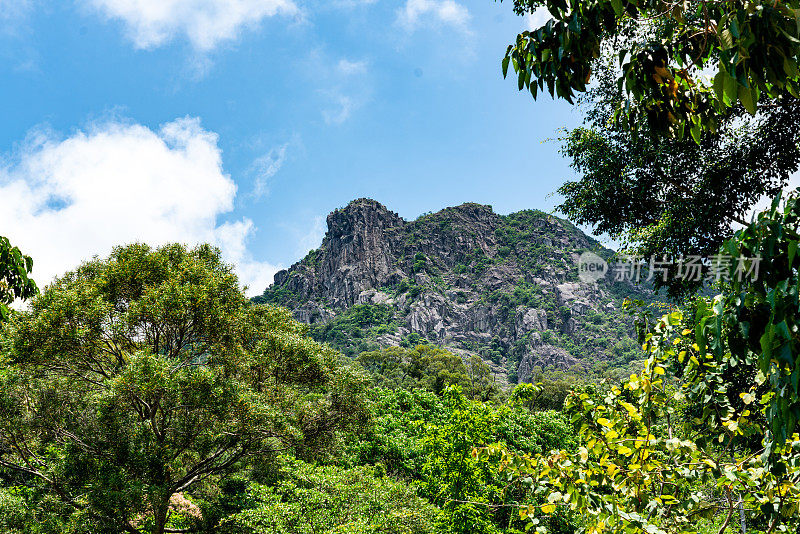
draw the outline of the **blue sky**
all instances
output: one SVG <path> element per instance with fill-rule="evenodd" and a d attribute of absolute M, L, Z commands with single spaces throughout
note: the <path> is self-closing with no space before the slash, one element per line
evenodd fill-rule
<path fill-rule="evenodd" d="M 0 0 L 0 155 L 0 231 L 35 257 L 38 278 L 46 280 L 94 254 L 107 254 L 112 245 L 141 240 L 157 244 L 171 240 L 216 242 L 254 292 L 259 293 L 277 268 L 288 266 L 321 241 L 326 214 L 356 197 L 373 197 L 408 219 L 468 200 L 492 205 L 500 214 L 528 208 L 551 209 L 558 201 L 550 195 L 572 173 L 558 153 L 557 129 L 579 123 L 580 111 L 546 98 L 537 102 L 516 91 L 515 80 L 502 80 L 499 64 L 507 44 L 533 21 L 514 16 L 510 4 L 483 0 L 69 0 Z"/>

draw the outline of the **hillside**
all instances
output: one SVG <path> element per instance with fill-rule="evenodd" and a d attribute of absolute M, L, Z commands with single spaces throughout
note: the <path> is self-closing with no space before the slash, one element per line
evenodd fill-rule
<path fill-rule="evenodd" d="M 606 258 L 614 254 L 567 221 L 532 209 L 504 216 L 494 213 L 490 206 L 468 203 L 407 221 L 372 199 L 358 199 L 327 216 L 328 230 L 320 247 L 292 266 L 276 274 L 275 283 L 254 301 L 275 303 L 288 307 L 299 321 L 310 325 L 310 332 L 317 340 L 326 341 L 350 356 L 380 347 L 430 342 L 463 355 L 478 354 L 489 364 L 496 376 L 514 383 L 533 379 L 543 371 L 562 370 L 595 376 L 624 367 L 638 355 L 632 320 L 620 312 L 624 297 L 648 298 L 648 293 L 627 283 L 613 281 L 611 273 L 597 283 L 581 283 L 575 262 L 582 252 L 590 250 Z"/>

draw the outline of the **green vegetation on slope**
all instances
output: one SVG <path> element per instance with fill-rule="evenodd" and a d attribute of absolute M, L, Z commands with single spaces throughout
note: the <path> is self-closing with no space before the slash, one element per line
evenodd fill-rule
<path fill-rule="evenodd" d="M 309 332 L 312 337 L 318 341 L 327 343 L 348 356 L 354 356 L 359 353 L 376 347 L 374 339 L 383 334 L 396 332 L 395 311 L 388 306 L 364 304 L 357 304 L 339 314 L 333 319 L 327 323 L 311 326 Z"/>
<path fill-rule="evenodd" d="M 521 523 L 513 513 L 491 507 L 496 497 L 513 504 L 527 499 L 525 490 L 503 496 L 503 482 L 494 474 L 498 461 L 474 458 L 472 446 L 501 442 L 521 453 L 535 453 L 558 444 L 571 444 L 570 426 L 558 413 L 533 413 L 521 403 L 499 399 L 482 361 L 467 365 L 456 355 L 428 345 L 362 357 L 367 369 L 307 337 L 306 327 L 293 320 L 286 309 L 249 303 L 216 249 L 204 246 L 189 250 L 176 244 L 153 250 L 141 244 L 116 249 L 108 259 L 94 259 L 53 283 L 33 301 L 30 310 L 13 314 L 0 332 L 0 525 L 3 532 L 24 534 L 67 533 L 263 532 L 392 533 L 467 532 L 475 521 L 487 532 L 501 532 Z M 391 312 L 379 307 L 361 307 L 340 323 L 344 329 L 375 328 L 391 323 Z M 398 376 L 390 361 L 411 380 Z"/>

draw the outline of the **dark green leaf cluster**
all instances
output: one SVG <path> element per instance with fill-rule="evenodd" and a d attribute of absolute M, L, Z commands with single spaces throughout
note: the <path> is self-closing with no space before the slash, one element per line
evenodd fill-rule
<path fill-rule="evenodd" d="M 274 485 L 251 483 L 239 498 L 246 503 L 245 508 L 223 519 L 217 531 L 224 534 L 292 533 L 297 534 L 432 534 L 436 533 L 435 522 L 440 510 L 416 494 L 413 488 L 402 482 L 380 474 L 378 469 L 371 467 L 359 467 L 344 469 L 335 466 L 319 467 L 284 457 Z"/>
<path fill-rule="evenodd" d="M 497 391 L 498 386 L 488 366 L 478 356 L 471 356 L 466 362 L 459 356 L 433 345 L 418 344 L 410 347 L 389 347 L 374 351 L 362 352 L 356 359 L 364 368 L 372 374 L 376 385 L 395 389 L 399 388 L 408 389 L 422 388 L 440 394 L 450 385 L 460 385 L 470 398 L 485 400 L 492 398 Z"/>
<path fill-rule="evenodd" d="M 12 246 L 6 237 L 0 236 L 0 324 L 9 318 L 10 310 L 8 306 L 18 299 L 25 300 L 30 298 L 37 294 L 38 290 L 34 281 L 29 277 L 33 267 L 33 262 L 32 258 L 23 254 L 19 248 Z"/>
<path fill-rule="evenodd" d="M 763 399 L 766 405 L 765 443 L 768 451 L 772 442 L 783 445 L 796 432 L 800 421 L 800 342 L 797 337 L 800 320 L 800 257 L 796 254 L 800 241 L 800 190 L 794 190 L 781 204 L 781 197 L 776 197 L 771 207 L 760 214 L 752 224 L 738 232 L 722 246 L 721 253 L 736 259 L 730 265 L 729 282 L 723 294 L 710 302 L 701 299 L 696 303 L 694 320 L 695 342 L 700 350 L 713 355 L 714 364 L 701 366 L 695 369 L 687 362 L 674 362 L 679 371 L 691 384 L 691 399 L 703 401 L 703 419 L 717 425 L 721 424 L 727 412 L 741 407 L 740 394 L 748 393 Z M 757 266 L 758 274 L 755 280 L 741 272 L 742 268 L 755 271 Z M 756 260 L 748 260 L 742 265 L 737 259 L 745 256 Z"/>
<path fill-rule="evenodd" d="M 695 255 L 707 258 L 715 254 L 724 239 L 730 236 L 732 223 L 745 224 L 749 212 L 759 199 L 776 195 L 800 165 L 798 100 L 792 99 L 778 100 L 755 119 L 745 119 L 743 108 L 735 108 L 721 122 L 716 132 L 703 135 L 699 142 L 665 138 L 652 139 L 623 128 L 609 127 L 608 109 L 619 95 L 610 79 L 604 77 L 591 94 L 588 117 L 589 125 L 571 130 L 562 137 L 562 153 L 569 158 L 581 179 L 567 182 L 558 191 L 566 198 L 558 208 L 578 223 L 592 225 L 597 233 L 608 234 L 622 241 L 628 251 L 646 258 L 667 258 L 676 263 L 679 258 Z M 674 264 L 666 282 L 657 276 L 653 281 L 657 288 L 666 286 L 673 298 L 698 289 L 705 282 L 681 279 Z"/>
<path fill-rule="evenodd" d="M 633 129 L 646 122 L 652 132 L 667 132 L 676 138 L 691 138 L 699 142 L 703 132 L 714 132 L 729 109 L 739 104 L 754 116 L 760 100 L 800 97 L 800 74 L 797 66 L 800 55 L 800 30 L 797 23 L 797 3 L 744 2 L 722 3 L 704 0 L 672 4 L 635 0 L 606 0 L 572 3 L 562 0 L 514 0 L 514 9 L 519 15 L 531 13 L 540 6 L 546 7 L 552 17 L 546 24 L 535 30 L 522 32 L 508 50 L 501 66 L 505 76 L 511 63 L 517 75 L 519 90 L 528 89 L 535 99 L 543 89 L 572 103 L 576 94 L 586 91 L 595 61 L 607 46 L 614 48 L 620 67 L 614 76 L 616 85 L 625 90 L 625 97 L 615 102 L 614 117 L 618 125 Z M 701 80 L 703 70 L 715 72 L 712 85 Z"/>
<path fill-rule="evenodd" d="M 368 463 L 383 466 L 388 473 L 400 476 L 419 486 L 422 495 L 439 507 L 436 524 L 438 532 L 514 532 L 524 527 L 516 511 L 517 503 L 526 502 L 527 493 L 518 486 L 508 492 L 507 481 L 496 474 L 496 461 L 474 457 L 473 448 L 482 444 L 502 443 L 515 451 L 533 454 L 561 446 L 574 448 L 576 444 L 571 428 L 563 416 L 555 412 L 531 412 L 515 399 L 504 405 L 468 400 L 457 385 L 446 389 L 441 396 L 422 390 L 374 390 L 373 412 L 374 430 L 353 444 L 349 454 L 354 463 Z"/>

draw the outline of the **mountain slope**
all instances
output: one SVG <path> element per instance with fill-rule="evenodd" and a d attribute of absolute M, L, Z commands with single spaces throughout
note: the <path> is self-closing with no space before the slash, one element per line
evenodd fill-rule
<path fill-rule="evenodd" d="M 610 274 L 596 284 L 578 281 L 577 257 L 587 249 L 608 258 L 612 253 L 567 221 L 533 210 L 502 216 L 493 212 L 490 206 L 468 203 L 406 221 L 374 200 L 358 199 L 328 215 L 328 230 L 320 247 L 290 268 L 276 274 L 275 281 L 256 301 L 277 303 L 289 307 L 297 319 L 308 324 L 314 337 L 332 344 L 350 355 L 381 346 L 435 343 L 463 355 L 469 353 L 480 354 L 497 375 L 506 375 L 511 383 L 529 380 L 545 369 L 568 369 L 582 373 L 598 373 L 625 365 L 637 355 L 632 322 L 619 311 L 625 296 L 648 297 L 648 293 L 623 282 L 613 282 Z"/>

